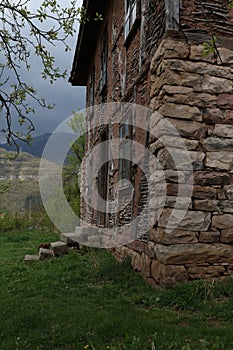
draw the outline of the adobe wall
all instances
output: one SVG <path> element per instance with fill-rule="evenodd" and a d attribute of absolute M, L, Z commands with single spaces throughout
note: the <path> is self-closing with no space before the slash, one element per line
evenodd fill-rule
<path fill-rule="evenodd" d="M 184 40 L 173 38 L 167 38 L 162 41 L 151 62 L 151 100 L 150 107 L 157 112 L 152 115 L 151 122 L 151 130 L 158 126 L 159 120 L 158 113 L 173 125 L 180 134 L 192 161 L 193 173 L 193 180 L 187 178 L 184 171 L 182 183 L 178 185 L 176 166 L 172 160 L 169 153 L 161 140 L 151 139 L 150 149 L 162 165 L 166 179 L 167 189 L 167 196 L 166 203 L 158 222 L 151 227 L 149 237 L 149 243 L 135 242 L 126 247 L 119 249 L 114 249 L 114 254 L 120 258 L 126 255 L 131 255 L 133 268 L 142 273 L 152 285 L 171 286 L 177 282 L 201 278 L 224 278 L 233 273 L 233 50 L 225 47 L 220 47 L 219 52 L 222 61 L 218 58 L 203 55 L 203 44 L 189 44 Z M 171 234 L 166 229 L 177 195 L 179 186 L 184 186 L 184 192 L 186 184 L 193 184 L 193 189 L 189 206 L 184 218 Z M 171 148 L 175 146 L 175 140 L 164 127 L 164 134 Z M 179 211 L 183 211 L 188 200 L 185 196 L 178 199 Z M 152 193 L 151 203 L 156 202 L 158 197 L 155 189 Z"/>

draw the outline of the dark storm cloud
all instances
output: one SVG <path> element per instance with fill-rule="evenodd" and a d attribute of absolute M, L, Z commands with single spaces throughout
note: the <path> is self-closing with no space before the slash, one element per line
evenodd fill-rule
<path fill-rule="evenodd" d="M 34 84 L 38 91 L 38 96 L 45 98 L 46 102 L 50 104 L 55 104 L 54 108 L 50 110 L 43 108 L 35 104 L 36 113 L 32 115 L 32 119 L 35 125 L 37 135 L 43 133 L 48 132 L 52 132 L 60 123 L 71 115 L 72 111 L 77 111 L 84 108 L 85 104 L 85 89 L 81 87 L 72 87 L 68 82 L 68 77 L 65 79 L 60 79 L 52 85 L 49 82 L 38 79 Z"/>
<path fill-rule="evenodd" d="M 28 77 L 29 79 L 38 91 L 38 96 L 41 96 L 45 98 L 47 103 L 55 104 L 54 110 L 48 110 L 36 106 L 36 112 L 33 117 L 33 121 L 35 124 L 37 135 L 47 132 L 52 132 L 60 123 L 71 115 L 72 111 L 76 111 L 85 108 L 85 89 L 81 87 L 72 87 L 68 82 L 69 74 L 71 70 L 78 32 L 78 29 L 77 32 L 73 37 L 69 39 L 69 45 L 72 51 L 65 52 L 63 44 L 49 47 L 56 60 L 56 65 L 59 66 L 61 71 L 67 70 L 67 77 L 64 79 L 60 79 L 52 85 L 47 81 L 41 79 L 38 59 L 32 56 L 32 63 L 34 60 L 34 63 Z M 69 6 L 67 0 L 59 0 L 59 4 L 65 6 Z M 77 2 L 80 7 L 82 4 L 82 0 Z"/>

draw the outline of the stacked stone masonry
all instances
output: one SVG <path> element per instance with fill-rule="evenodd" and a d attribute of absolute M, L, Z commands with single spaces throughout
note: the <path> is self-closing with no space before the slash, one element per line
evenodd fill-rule
<path fill-rule="evenodd" d="M 233 273 L 233 68 L 233 50 L 222 47 L 218 48 L 222 60 L 203 54 L 203 44 L 189 44 L 185 41 L 173 38 L 168 38 L 162 41 L 151 62 L 151 108 L 155 111 L 151 119 L 151 129 L 158 127 L 162 115 L 166 121 L 162 130 L 162 136 L 158 139 L 151 139 L 150 149 L 162 164 L 166 179 L 167 191 L 166 203 L 157 223 L 149 231 L 149 243 L 135 242 L 122 249 L 114 249 L 114 253 L 119 259 L 130 254 L 134 269 L 142 273 L 151 284 L 169 287 L 180 281 L 202 278 L 224 278 Z M 181 136 L 185 147 L 189 152 L 193 169 L 192 179 L 189 171 L 183 171 L 178 183 L 177 169 L 167 149 L 163 145 L 163 137 L 167 140 L 166 145 L 176 148 L 176 152 L 182 152 L 175 138 L 166 127 L 167 120 L 173 125 Z M 186 213 L 180 213 L 185 216 L 176 228 L 171 232 L 167 229 L 168 221 L 171 216 L 178 190 L 182 185 L 182 180 L 184 197 L 178 197 L 178 210 L 182 211 L 183 206 L 187 207 L 186 201 L 190 201 Z M 156 186 L 151 199 L 151 205 L 156 207 L 158 200 Z M 191 200 L 185 197 L 185 190 L 188 185 L 192 186 L 192 196 Z"/>

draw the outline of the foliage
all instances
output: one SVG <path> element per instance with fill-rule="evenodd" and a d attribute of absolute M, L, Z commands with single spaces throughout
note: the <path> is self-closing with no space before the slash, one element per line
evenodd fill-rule
<path fill-rule="evenodd" d="M 53 232 L 57 232 L 57 230 L 52 223 L 46 213 L 43 209 L 38 209 L 31 212 L 25 213 L 13 212 L 15 213 L 0 210 L 0 233 L 10 232 L 13 230 L 31 229 L 44 230 L 49 230 Z"/>
<path fill-rule="evenodd" d="M 2 0 L 0 4 L 0 53 L 1 57 L 0 70 L 0 110 L 2 117 L 6 117 L 6 127 L 2 130 L 6 135 L 8 143 L 14 143 L 18 149 L 16 141 L 18 138 L 29 143 L 34 126 L 30 116 L 34 111 L 30 102 L 35 99 L 42 107 L 52 108 L 52 105 L 48 105 L 44 99 L 39 97 L 35 88 L 23 80 L 21 74 L 21 70 L 31 70 L 31 56 L 37 56 L 42 65 L 42 69 L 41 74 L 43 79 L 47 79 L 51 84 L 59 78 L 64 78 L 66 75 L 66 71 L 62 71 L 56 66 L 55 59 L 51 52 L 51 48 L 58 43 L 64 44 L 64 51 L 70 50 L 67 42 L 67 38 L 75 33 L 75 23 L 78 21 L 85 21 L 89 20 L 84 9 L 77 6 L 77 0 L 69 1 L 69 6 L 62 8 L 57 0 L 44 0 L 38 5 L 36 10 L 31 10 L 32 4 L 31 0 L 20 0 L 15 3 L 9 0 Z M 17 132 L 13 126 L 13 119 L 17 119 L 21 131 Z M 96 14 L 94 20 L 100 20 L 102 15 Z"/>
<path fill-rule="evenodd" d="M 68 121 L 68 125 L 76 135 L 77 139 L 71 146 L 72 153 L 68 156 L 68 160 L 71 168 L 69 169 L 80 169 L 81 163 L 85 153 L 85 147 L 86 125 L 86 120 L 84 112 L 73 112 L 73 117 Z"/>
<path fill-rule="evenodd" d="M 203 43 L 204 51 L 203 49 L 203 53 L 206 57 L 207 56 L 211 54 L 215 54 L 216 53 L 216 49 L 217 37 L 215 36 L 213 36 L 210 41 L 209 43 Z"/>
<path fill-rule="evenodd" d="M 0 180 L 0 200 L 1 198 L 0 207 L 0 211 L 5 210 L 11 213 L 17 212 L 22 214 L 29 211 L 29 204 L 32 210 L 36 210 L 42 207 L 42 204 L 39 191 L 39 185 L 37 179 L 28 179 L 24 180 L 16 179 L 10 180 Z"/>
<path fill-rule="evenodd" d="M 80 112 L 73 112 L 73 117 L 69 120 L 68 124 L 77 137 L 76 141 L 71 145 L 71 150 L 67 157 L 63 171 L 64 187 L 64 191 L 68 201 L 75 213 L 79 216 L 80 214 L 80 178 L 81 166 L 82 160 L 85 154 L 85 132 L 86 130 L 85 117 L 84 113 Z"/>

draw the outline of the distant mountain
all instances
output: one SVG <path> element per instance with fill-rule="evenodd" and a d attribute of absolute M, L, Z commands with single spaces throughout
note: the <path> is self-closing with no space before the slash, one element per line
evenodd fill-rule
<path fill-rule="evenodd" d="M 54 162 L 60 163 L 61 161 L 62 155 L 67 146 L 70 145 L 75 136 L 70 133 L 58 133 L 56 134 L 46 133 L 39 136 L 34 136 L 30 144 L 26 144 L 25 142 L 19 141 L 18 142 L 19 147 L 22 152 L 26 152 L 36 157 L 41 158 L 45 147 L 50 138 L 50 148 L 44 156 L 47 160 Z M 0 144 L 0 148 L 4 149 L 8 151 L 15 151 L 14 145 L 9 146 L 6 142 L 5 144 Z"/>
<path fill-rule="evenodd" d="M 19 140 L 18 143 L 19 146 L 21 151 L 26 152 L 33 155 L 37 157 L 41 157 L 45 146 L 47 142 L 51 135 L 51 133 L 47 133 L 42 135 L 33 137 L 31 144 L 27 144 L 24 142 Z M 11 146 L 6 143 L 4 144 L 0 144 L 0 148 L 4 149 L 8 151 L 15 151 L 15 147 L 16 146 L 12 145 Z"/>

